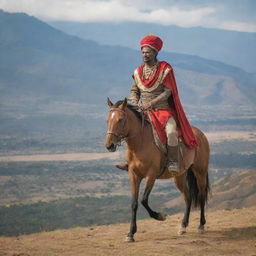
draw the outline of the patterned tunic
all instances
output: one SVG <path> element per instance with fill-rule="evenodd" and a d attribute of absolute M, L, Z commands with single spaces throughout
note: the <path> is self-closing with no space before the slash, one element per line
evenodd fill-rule
<path fill-rule="evenodd" d="M 147 103 L 152 103 L 152 110 L 148 110 L 147 113 L 149 115 L 153 125 L 163 143 L 167 144 L 166 143 L 167 138 L 164 129 L 166 123 L 169 118 L 173 116 L 180 130 L 182 136 L 186 145 L 191 148 L 195 148 L 198 144 L 191 127 L 187 119 L 180 101 L 177 88 L 175 79 L 172 68 L 167 62 L 162 61 L 158 63 L 156 71 L 152 72 L 152 77 L 145 77 L 144 65 L 139 66 L 134 72 L 133 76 L 134 82 L 132 86 L 129 100 L 131 104 L 137 105 L 140 101 L 143 107 Z"/>

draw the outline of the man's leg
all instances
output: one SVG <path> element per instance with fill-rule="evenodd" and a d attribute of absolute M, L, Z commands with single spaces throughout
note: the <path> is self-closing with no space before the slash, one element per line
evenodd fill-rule
<path fill-rule="evenodd" d="M 167 166 L 170 171 L 177 171 L 179 170 L 178 155 L 178 140 L 176 128 L 177 128 L 176 122 L 173 117 L 172 117 L 168 119 L 165 129 L 167 137 L 167 152 L 168 162 Z"/>

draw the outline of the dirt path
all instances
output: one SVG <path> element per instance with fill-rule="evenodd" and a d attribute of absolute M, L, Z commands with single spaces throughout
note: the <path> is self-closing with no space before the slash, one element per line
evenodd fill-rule
<path fill-rule="evenodd" d="M 48 255 L 63 256 L 106 256 L 110 255 L 121 256 L 131 256 L 135 255 L 142 256 L 202 256 L 242 256 L 240 255 L 252 256 L 256 256 L 256 207 L 225 211 L 223 210 L 212 212 L 206 212 L 207 222 L 205 234 L 197 234 L 198 219 L 198 212 L 192 212 L 190 226 L 186 235 L 180 236 L 177 235 L 177 230 L 183 214 L 179 214 L 168 217 L 165 222 L 159 222 L 149 219 L 138 222 L 138 232 L 135 237 L 136 243 L 127 243 L 123 241 L 129 229 L 129 224 L 120 224 L 105 226 L 97 226 L 86 228 L 78 228 L 67 230 L 59 230 L 47 233 L 35 234 L 11 238 L 0 237 L 0 256 L 44 256 Z"/>

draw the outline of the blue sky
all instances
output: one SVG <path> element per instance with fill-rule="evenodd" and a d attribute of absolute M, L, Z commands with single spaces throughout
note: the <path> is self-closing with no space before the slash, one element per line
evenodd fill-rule
<path fill-rule="evenodd" d="M 164 0 L 0 0 L 0 9 L 11 12 L 24 12 L 46 21 L 50 21 L 54 20 L 61 21 L 90 22 L 111 22 L 116 23 L 128 21 L 155 23 L 165 25 L 177 25 L 183 27 L 189 27 L 198 26 L 250 32 L 256 32 L 256 0 Z"/>

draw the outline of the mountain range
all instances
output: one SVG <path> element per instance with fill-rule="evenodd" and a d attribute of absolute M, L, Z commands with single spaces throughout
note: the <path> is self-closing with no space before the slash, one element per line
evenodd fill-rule
<path fill-rule="evenodd" d="M 62 97 L 71 100 L 98 104 L 104 102 L 108 95 L 119 99 L 128 95 L 130 86 L 132 82 L 131 75 L 136 66 L 141 65 L 140 52 L 127 47 L 101 45 L 95 42 L 68 35 L 35 18 L 22 13 L 12 14 L 0 11 L 0 83 L 1 101 L 16 99 L 17 96 L 33 97 Z M 181 96 L 185 103 L 192 104 L 253 104 L 255 100 L 255 76 L 246 72 L 239 68 L 199 57 L 190 55 L 162 52 L 158 57 L 171 63 L 174 67 Z"/>
<path fill-rule="evenodd" d="M 227 64 L 239 67 L 247 71 L 256 73 L 256 53 L 255 49 L 256 41 L 256 33 L 250 33 L 210 28 L 196 27 L 185 28 L 176 26 L 137 22 L 109 23 L 87 23 L 57 21 L 48 23 L 53 26 L 69 34 L 78 36 L 85 39 L 92 39 L 101 44 L 116 45 L 131 47 L 134 49 L 139 49 L 139 41 L 146 34 L 150 34 L 152 33 L 160 36 L 164 42 L 163 49 L 166 51 L 199 56 L 205 58 L 223 62 Z"/>
<path fill-rule="evenodd" d="M 44 150 L 48 152 L 58 152 L 94 150 L 101 150 L 104 139 L 106 107 L 106 98 L 110 97 L 113 102 L 129 96 L 130 87 L 132 83 L 132 74 L 136 66 L 141 64 L 140 52 L 129 47 L 103 45 L 91 40 L 85 40 L 78 37 L 69 35 L 33 17 L 23 13 L 8 13 L 0 10 L 0 153 L 5 155 L 13 151 L 17 153 L 27 153 Z M 220 118 L 222 125 L 223 119 L 234 117 L 244 120 L 244 113 L 239 113 L 246 108 L 251 114 L 256 106 L 255 75 L 247 72 L 238 67 L 227 65 L 222 62 L 206 59 L 197 56 L 164 52 L 159 52 L 159 60 L 165 60 L 171 63 L 174 69 L 180 96 L 189 118 L 193 115 L 193 120 L 200 120 L 206 122 Z"/>

